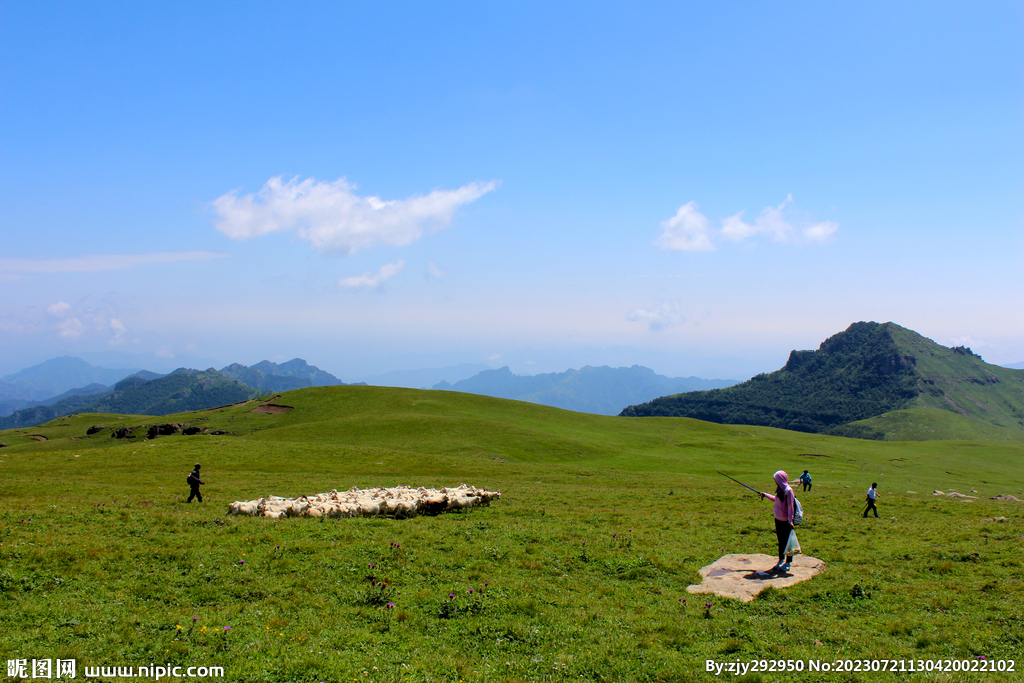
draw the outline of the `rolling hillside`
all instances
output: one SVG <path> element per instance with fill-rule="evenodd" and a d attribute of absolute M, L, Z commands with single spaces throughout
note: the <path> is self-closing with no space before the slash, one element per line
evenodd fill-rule
<path fill-rule="evenodd" d="M 817 351 L 793 351 L 784 367 L 730 388 L 668 396 L 623 410 L 622 416 L 684 416 L 725 424 L 752 424 L 802 431 L 878 439 L 916 439 L 973 438 L 1024 440 L 1024 372 L 986 363 L 965 347 L 947 348 L 893 323 L 859 322 L 823 342 Z M 882 416 L 896 412 L 901 416 L 896 421 Z"/>
<path fill-rule="evenodd" d="M 706 660 L 893 658 L 903 660 L 1021 660 L 1020 503 L 995 496 L 1024 497 L 1024 444 L 982 442 L 886 443 L 756 427 L 734 427 L 682 418 L 621 419 L 462 393 L 352 386 L 307 389 L 167 419 L 207 429 L 203 434 L 112 439 L 107 431 L 86 434 L 93 423 L 139 426 L 153 418 L 94 414 L 68 416 L 41 426 L 1 432 L 0 620 L 0 647 L 13 658 L 40 650 L 87 666 L 105 663 L 223 666 L 230 681 L 590 681 L 720 681 L 703 667 Z M 767 591 L 750 603 L 686 592 L 701 568 L 726 553 L 772 553 L 772 506 L 717 474 L 718 469 L 760 488 L 770 487 L 777 468 L 814 472 L 814 490 L 799 494 L 806 516 L 799 533 L 805 551 L 827 563 L 827 572 L 804 584 Z M 224 515 L 229 501 L 391 485 L 455 486 L 464 481 L 504 493 L 491 507 L 433 517 L 275 520 Z M 205 504 L 185 504 L 184 477 L 194 462 L 203 462 Z M 879 481 L 881 520 L 861 518 L 864 488 Z M 813 676 L 823 683 L 853 682 L 848 671 Z M 994 683 L 1016 681 L 1017 673 L 994 670 L 983 677 Z M 963 492 L 969 499 L 933 495 L 932 490 Z"/>

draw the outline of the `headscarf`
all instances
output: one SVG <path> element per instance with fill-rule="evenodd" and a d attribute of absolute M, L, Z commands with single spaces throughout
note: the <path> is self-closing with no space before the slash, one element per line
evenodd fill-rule
<path fill-rule="evenodd" d="M 786 489 L 789 488 L 788 475 L 785 471 L 779 470 L 774 475 L 774 479 L 778 487 L 777 495 L 781 495 L 785 494 Z"/>

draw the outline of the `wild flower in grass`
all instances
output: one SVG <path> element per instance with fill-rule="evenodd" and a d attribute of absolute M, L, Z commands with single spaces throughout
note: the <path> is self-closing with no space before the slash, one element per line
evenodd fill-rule
<path fill-rule="evenodd" d="M 392 609 L 395 607 L 395 603 L 391 602 L 387 602 L 386 604 L 386 608 L 391 609 Z"/>
<path fill-rule="evenodd" d="M 206 633 L 207 629 L 207 627 L 206 626 L 202 626 L 200 630 L 201 633 Z"/>
<path fill-rule="evenodd" d="M 468 594 L 472 595 L 473 593 L 474 595 L 474 589 L 470 588 L 472 589 L 468 589 Z"/>
<path fill-rule="evenodd" d="M 453 593 L 449 593 L 448 597 L 450 598 L 448 599 L 453 599 L 455 598 L 455 594 Z"/>
<path fill-rule="evenodd" d="M 198 619 L 198 617 L 197 616 L 193 616 L 192 621 L 193 621 L 193 625 Z"/>
<path fill-rule="evenodd" d="M 715 603 L 709 602 L 704 604 L 704 618 L 708 619 L 712 618 L 711 610 Z"/>
<path fill-rule="evenodd" d="M 226 633 L 230 631 L 232 627 L 228 626 L 224 626 L 224 632 Z"/>

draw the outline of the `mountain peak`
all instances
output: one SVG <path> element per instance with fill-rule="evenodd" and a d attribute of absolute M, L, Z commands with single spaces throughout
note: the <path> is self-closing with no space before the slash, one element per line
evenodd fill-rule
<path fill-rule="evenodd" d="M 987 364 L 967 347 L 948 348 L 894 323 L 861 322 L 825 339 L 816 351 L 792 351 L 784 367 L 727 389 L 666 396 L 642 405 L 631 406 L 621 413 L 625 416 L 665 415 L 690 417 L 718 423 L 762 425 L 800 431 L 860 435 L 843 426 L 898 410 L 941 409 L 995 427 L 1024 430 L 1024 373 Z"/>

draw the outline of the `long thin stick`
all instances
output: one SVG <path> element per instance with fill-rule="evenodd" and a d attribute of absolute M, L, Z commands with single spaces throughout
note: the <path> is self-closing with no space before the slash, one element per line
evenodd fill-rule
<path fill-rule="evenodd" d="M 735 479 L 730 476 L 718 471 L 719 474 L 726 477 L 757 494 L 760 496 L 762 495 L 760 491 L 758 491 L 747 485 Z"/>

